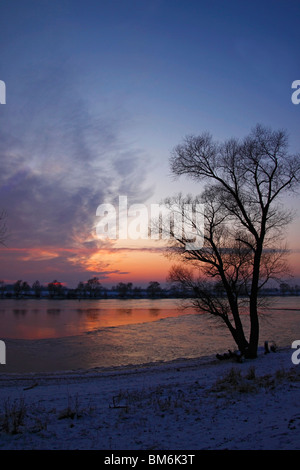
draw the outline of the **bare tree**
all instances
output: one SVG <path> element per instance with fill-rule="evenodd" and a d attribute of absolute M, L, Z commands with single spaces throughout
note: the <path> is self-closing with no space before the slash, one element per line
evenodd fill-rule
<path fill-rule="evenodd" d="M 2 299 L 4 296 L 6 287 L 4 281 L 2 280 L 0 280 L 0 294 Z"/>
<path fill-rule="evenodd" d="M 127 283 L 119 282 L 115 288 L 118 294 L 118 297 L 121 298 L 131 297 L 132 293 L 133 285 L 131 282 Z"/>
<path fill-rule="evenodd" d="M 55 280 L 50 283 L 48 283 L 48 288 L 49 296 L 50 298 L 54 298 L 56 296 L 62 296 L 64 291 L 64 287 L 62 283 L 56 280 Z"/>
<path fill-rule="evenodd" d="M 187 204 L 201 203 L 204 210 L 203 248 L 191 250 L 186 249 L 187 238 L 184 233 L 178 237 L 178 231 L 173 233 L 175 244 L 172 249 L 172 255 L 178 256 L 185 263 L 184 267 L 175 265 L 170 274 L 171 280 L 192 290 L 195 297 L 194 302 L 200 309 L 221 318 L 229 329 L 240 351 L 247 357 L 256 358 L 259 338 L 259 292 L 270 279 L 277 277 L 286 269 L 284 238 L 284 229 L 292 219 L 293 214 L 281 205 L 281 195 L 294 190 L 299 182 L 300 168 L 300 155 L 290 155 L 288 151 L 288 139 L 285 131 L 276 131 L 257 125 L 249 135 L 241 141 L 233 139 L 220 143 L 214 142 L 211 135 L 190 136 L 174 149 L 170 161 L 172 171 L 175 176 L 185 175 L 197 181 L 207 183 L 200 197 L 194 198 L 178 196 L 165 201 L 166 205 L 182 207 Z M 241 318 L 241 312 L 247 309 L 250 319 L 249 339 L 247 340 Z M 223 295 L 217 295 L 208 279 L 215 281 L 222 289 Z M 194 218 L 189 221 L 194 231 L 199 229 Z"/>
<path fill-rule="evenodd" d="M 14 292 L 16 297 L 19 298 L 22 293 L 22 287 L 23 281 L 21 280 L 19 280 L 15 282 L 13 286 Z"/>
<path fill-rule="evenodd" d="M 42 286 L 38 280 L 36 280 L 32 285 L 32 290 L 34 291 L 36 298 L 40 298 L 41 297 L 42 287 Z"/>
<path fill-rule="evenodd" d="M 94 298 L 100 295 L 102 291 L 102 286 L 99 280 L 99 278 L 95 277 L 88 280 L 85 286 L 86 289 L 89 293 L 90 297 L 94 297 Z"/>
<path fill-rule="evenodd" d="M 162 292 L 162 289 L 159 282 L 155 281 L 150 281 L 147 288 L 147 295 L 151 298 L 153 298 L 161 296 Z"/>
<path fill-rule="evenodd" d="M 79 297 L 86 297 L 87 289 L 87 287 L 85 283 L 81 281 L 80 281 L 77 286 L 76 290 L 79 295 Z"/>

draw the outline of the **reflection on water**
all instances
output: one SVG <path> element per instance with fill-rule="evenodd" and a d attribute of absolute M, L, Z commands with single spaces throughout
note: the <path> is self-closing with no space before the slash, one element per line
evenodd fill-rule
<path fill-rule="evenodd" d="M 153 309 L 149 309 L 149 314 L 154 318 L 158 318 L 160 315 L 160 309 L 156 308 L 151 308 Z"/>
<path fill-rule="evenodd" d="M 171 299 L 164 299 L 150 300 L 146 299 L 120 300 L 115 299 L 85 300 L 40 300 L 35 299 L 23 300 L 2 299 L 0 303 L 0 338 L 32 339 L 55 338 L 79 335 L 104 328 L 152 322 L 165 318 L 197 313 L 193 309 L 181 310 L 178 301 Z M 271 308 L 266 310 L 262 318 L 262 323 L 267 325 L 269 321 L 273 322 L 273 315 L 268 321 L 269 313 L 276 315 L 284 324 L 288 312 L 300 313 L 299 297 L 282 297 L 271 299 Z M 283 313 L 283 317 L 277 316 Z M 213 324 L 209 323 L 210 329 Z"/>
<path fill-rule="evenodd" d="M 35 299 L 25 300 L 17 300 L 5 299 L 1 301 L 2 307 L 0 311 L 1 325 L 0 338 L 32 339 L 53 338 L 72 336 L 108 327 L 115 327 L 130 324 L 149 322 L 172 316 L 179 316 L 181 312 L 176 301 L 168 299 L 150 300 L 85 300 L 81 300 L 79 308 L 77 300 L 39 300 Z"/>
<path fill-rule="evenodd" d="M 235 347 L 227 328 L 218 326 L 212 317 L 193 312 L 179 309 L 176 301 L 163 299 L 151 301 L 101 301 L 82 301 L 79 308 L 78 301 L 33 301 L 17 302 L 2 300 L 0 314 L 0 338 L 5 340 L 7 347 L 7 363 L 4 367 L 6 372 L 22 372 L 49 371 L 138 364 L 156 361 L 166 361 L 181 358 L 199 357 L 224 352 Z M 261 318 L 260 329 L 260 345 L 266 340 L 273 341 L 279 346 L 291 345 L 292 341 L 300 338 L 300 313 L 299 298 L 272 299 L 273 308 L 268 309 Z M 245 317 L 246 334 L 249 334 L 249 316 Z"/>
<path fill-rule="evenodd" d="M 60 314 L 61 310 L 62 309 L 55 309 L 51 308 L 53 309 L 47 309 L 46 312 L 47 314 L 52 315 L 56 315 Z"/>
<path fill-rule="evenodd" d="M 27 313 L 27 309 L 13 309 L 13 313 L 16 315 L 25 315 Z"/>

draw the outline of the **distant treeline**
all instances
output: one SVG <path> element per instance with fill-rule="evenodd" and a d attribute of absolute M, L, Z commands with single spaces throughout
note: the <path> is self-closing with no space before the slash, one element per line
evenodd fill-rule
<path fill-rule="evenodd" d="M 63 283 L 56 280 L 44 285 L 37 280 L 30 286 L 27 281 L 19 280 L 12 284 L 5 284 L 4 281 L 0 281 L 0 298 L 38 298 L 61 299 L 79 299 L 114 298 L 153 298 L 188 298 L 195 297 L 194 292 L 188 289 L 184 290 L 176 285 L 170 285 L 168 288 L 162 287 L 160 283 L 156 281 L 150 281 L 147 287 L 134 286 L 132 282 L 126 283 L 120 282 L 116 285 L 110 288 L 103 286 L 98 277 L 94 277 L 85 282 L 79 282 L 76 288 L 68 288 Z M 278 288 L 265 288 L 260 295 L 300 295 L 300 286 L 296 285 L 292 286 L 283 281 Z M 218 284 L 214 284 L 211 289 L 217 296 L 224 295 Z"/>
<path fill-rule="evenodd" d="M 186 292 L 181 292 L 175 285 L 167 289 L 162 287 L 160 283 L 156 281 L 150 281 L 147 287 L 134 286 L 132 282 L 126 283 L 120 282 L 115 286 L 108 288 L 102 285 L 98 277 L 94 277 L 85 282 L 79 282 L 76 288 L 70 288 L 57 280 L 52 281 L 46 285 L 41 284 L 37 279 L 31 286 L 27 281 L 19 280 L 12 284 L 6 284 L 0 280 L 0 298 L 48 298 L 52 299 L 63 298 L 87 299 L 104 298 L 158 298 L 181 297 L 185 296 Z"/>

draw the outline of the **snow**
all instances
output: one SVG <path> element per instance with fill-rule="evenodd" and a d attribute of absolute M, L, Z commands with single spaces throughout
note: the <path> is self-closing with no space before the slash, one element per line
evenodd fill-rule
<path fill-rule="evenodd" d="M 299 409 L 300 387 L 300 365 L 294 365 L 291 360 L 293 350 L 288 347 L 268 354 L 261 350 L 257 359 L 238 363 L 232 359 L 220 361 L 213 356 L 133 366 L 70 371 L 51 373 L 6 374 L 1 371 L 0 382 L 0 449 L 64 449 L 96 449 L 111 452 L 119 450 L 138 450 L 151 451 L 221 449 L 245 449 L 292 450 L 300 448 L 300 413 Z"/>

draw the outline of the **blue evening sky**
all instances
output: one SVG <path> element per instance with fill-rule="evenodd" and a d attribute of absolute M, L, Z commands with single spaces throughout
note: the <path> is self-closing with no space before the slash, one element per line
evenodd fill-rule
<path fill-rule="evenodd" d="M 159 202 L 161 198 L 179 191 L 195 193 L 202 189 L 186 180 L 172 181 L 168 160 L 173 147 L 180 143 L 185 135 L 208 131 L 221 140 L 232 136 L 244 138 L 257 123 L 289 130 L 291 151 L 300 151 L 300 106 L 291 102 L 291 83 L 300 78 L 300 1 L 167 0 L 0 0 L 0 79 L 5 81 L 7 89 L 6 105 L 0 105 L 0 192 L 1 204 L 8 214 L 8 222 L 11 232 L 10 246 L 16 248 L 63 246 L 76 249 L 76 243 L 93 243 L 83 239 L 83 231 L 88 230 L 98 204 L 124 193 L 134 202 Z M 292 228 L 293 248 L 297 248 L 296 235 L 299 227 L 299 216 Z M 8 279 L 19 276 L 11 267 Z M 297 208 L 298 199 L 293 199 L 291 203 Z"/>

